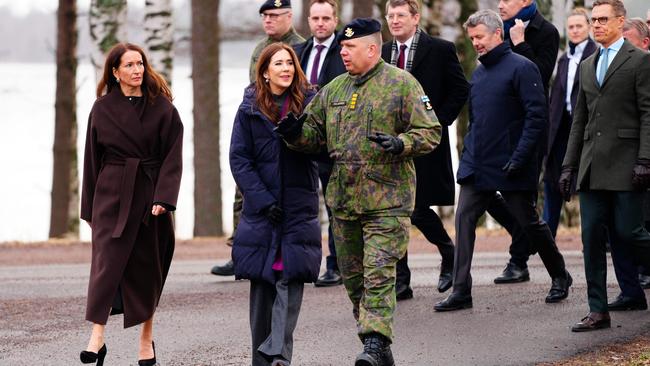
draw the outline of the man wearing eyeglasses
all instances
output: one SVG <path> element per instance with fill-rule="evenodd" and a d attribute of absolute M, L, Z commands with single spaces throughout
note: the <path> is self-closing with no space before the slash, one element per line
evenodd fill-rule
<path fill-rule="evenodd" d="M 295 30 L 292 25 L 292 13 L 290 0 L 267 0 L 261 6 L 259 10 L 260 17 L 267 37 L 259 42 L 256 46 L 251 57 L 249 69 L 249 79 L 252 84 L 255 79 L 255 69 L 257 61 L 263 49 L 270 44 L 276 42 L 282 42 L 290 45 L 294 45 L 306 41 Z M 243 205 L 243 198 L 237 186 L 235 196 L 233 207 L 233 233 L 227 240 L 227 245 L 232 246 L 232 242 L 242 209 Z M 222 265 L 216 265 L 212 267 L 211 273 L 218 276 L 230 276 L 234 275 L 234 262 L 231 260 Z"/>
<path fill-rule="evenodd" d="M 575 333 L 611 327 L 611 322 L 608 310 L 606 277 L 607 271 L 605 244 L 608 233 L 611 238 L 610 245 L 619 245 L 631 254 L 637 263 L 647 266 L 650 262 L 650 235 L 644 227 L 643 214 L 643 191 L 650 187 L 650 54 L 636 48 L 622 37 L 626 11 L 621 0 L 597 0 L 593 3 L 592 24 L 594 39 L 602 45 L 597 52 L 582 62 L 580 69 L 580 87 L 567 149 L 559 182 L 565 200 L 570 200 L 572 183 L 576 178 L 581 208 L 582 238 L 589 310 L 589 314 L 571 328 Z"/>
<path fill-rule="evenodd" d="M 346 72 L 340 53 L 340 46 L 335 40 L 335 32 L 338 21 L 338 3 L 334 0 L 311 0 L 309 4 L 309 12 L 308 23 L 312 36 L 306 42 L 298 44 L 294 48 L 300 60 L 300 64 L 311 84 L 316 85 L 320 88 L 326 85 L 337 76 Z M 342 284 L 342 280 L 338 266 L 332 226 L 331 209 L 326 206 L 328 217 L 328 244 L 329 254 L 326 258 L 326 271 L 315 283 L 315 287 L 323 287 L 334 286 Z M 319 175 L 324 196 L 326 196 L 327 187 L 333 167 L 333 162 L 325 152 L 318 161 Z"/>
<path fill-rule="evenodd" d="M 444 292 L 451 287 L 454 258 L 454 246 L 439 217 L 430 207 L 454 204 L 455 189 L 450 150 L 448 128 L 456 119 L 468 97 L 469 87 L 457 56 L 454 44 L 441 39 L 429 36 L 418 25 L 420 17 L 418 0 L 390 0 L 386 3 L 387 23 L 394 40 L 384 43 L 382 50 L 382 57 L 384 61 L 410 72 L 421 84 L 442 126 L 442 135 L 440 145 L 432 152 L 423 156 L 414 158 L 416 173 L 416 202 L 411 221 L 424 235 L 429 241 L 438 247 L 442 260 L 437 288 L 439 292 Z M 410 284 L 410 273 L 407 254 L 397 262 L 396 296 L 398 301 L 413 298 L 413 293 Z"/>

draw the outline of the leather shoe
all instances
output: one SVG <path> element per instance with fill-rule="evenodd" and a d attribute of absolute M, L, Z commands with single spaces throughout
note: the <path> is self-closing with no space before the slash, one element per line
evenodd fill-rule
<path fill-rule="evenodd" d="M 439 277 L 437 288 L 437 290 L 441 293 L 443 293 L 452 287 L 453 278 L 452 273 L 451 271 L 441 271 Z"/>
<path fill-rule="evenodd" d="M 514 283 L 525 282 L 530 280 L 529 273 L 527 268 L 522 268 L 517 265 L 513 263 L 508 263 L 500 275 L 494 279 L 494 284 L 503 284 Z"/>
<path fill-rule="evenodd" d="M 624 296 L 621 294 L 619 294 L 614 302 L 608 303 L 608 311 L 622 311 L 641 310 L 645 310 L 648 308 L 647 303 L 645 299 L 638 299 Z"/>
<path fill-rule="evenodd" d="M 467 294 L 451 293 L 445 300 L 439 302 L 434 305 L 434 310 L 439 312 L 446 311 L 451 311 L 472 308 L 473 306 L 472 299 L 471 295 Z"/>
<path fill-rule="evenodd" d="M 401 301 L 411 299 L 413 298 L 413 292 L 411 287 L 409 286 L 397 286 L 396 288 L 396 298 L 397 301 Z M 397 288 L 399 288 L 400 287 L 401 287 L 398 291 Z"/>
<path fill-rule="evenodd" d="M 232 260 L 231 260 L 226 263 L 227 264 L 221 265 L 216 265 L 212 267 L 211 272 L 213 275 L 224 276 L 233 276 L 234 274 L 234 264 Z"/>
<path fill-rule="evenodd" d="M 342 278 L 339 271 L 331 269 L 327 269 L 325 273 L 317 279 L 318 280 L 314 283 L 315 287 L 325 287 L 341 285 L 342 283 Z"/>
<path fill-rule="evenodd" d="M 572 284 L 572 276 L 565 270 L 566 276 L 562 277 L 557 277 L 552 280 L 552 285 L 547 296 L 545 300 L 546 303 L 556 303 L 568 297 L 569 288 Z"/>
<path fill-rule="evenodd" d="M 585 332 L 599 329 L 610 328 L 611 326 L 611 321 L 610 317 L 608 313 L 602 313 L 590 312 L 586 317 L 582 318 L 582 320 L 571 327 L 571 331 L 576 332 Z"/>
<path fill-rule="evenodd" d="M 650 275 L 640 274 L 638 275 L 640 286 L 644 289 L 650 289 Z"/>

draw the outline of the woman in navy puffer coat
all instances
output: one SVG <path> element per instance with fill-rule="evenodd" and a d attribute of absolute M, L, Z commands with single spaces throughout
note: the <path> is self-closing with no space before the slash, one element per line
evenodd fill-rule
<path fill-rule="evenodd" d="M 236 279 L 251 279 L 250 309 L 253 344 L 253 365 L 284 364 L 290 362 L 292 345 L 291 336 L 295 327 L 301 303 L 304 283 L 317 280 L 321 259 L 321 236 L 318 215 L 318 182 L 317 167 L 311 156 L 289 150 L 283 141 L 273 130 L 279 120 L 289 112 L 299 115 L 312 95 L 293 49 L 281 43 L 274 43 L 263 50 L 258 61 L 257 81 L 247 88 L 234 122 L 230 150 L 230 165 L 235 180 L 243 195 L 243 211 L 235 234 L 232 254 Z"/>

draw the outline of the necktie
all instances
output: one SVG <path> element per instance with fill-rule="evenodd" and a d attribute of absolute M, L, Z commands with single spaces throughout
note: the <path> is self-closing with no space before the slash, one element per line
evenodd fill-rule
<path fill-rule="evenodd" d="M 320 44 L 315 46 L 317 50 L 316 56 L 315 56 L 312 67 L 310 75 L 310 83 L 314 85 L 317 85 L 318 81 L 318 72 L 320 61 L 321 53 L 325 46 Z"/>
<path fill-rule="evenodd" d="M 397 62 L 397 67 L 401 69 L 404 69 L 405 67 L 405 51 L 407 47 L 405 44 L 401 44 L 403 45 L 400 45 L 400 50 Z"/>
<path fill-rule="evenodd" d="M 574 42 L 569 42 L 569 46 L 570 50 L 569 49 L 570 55 L 574 55 L 577 44 L 573 43 Z"/>
<path fill-rule="evenodd" d="M 600 71 L 598 75 L 598 84 L 602 86 L 608 66 L 608 48 L 605 48 L 603 52 L 601 59 L 601 66 Z"/>

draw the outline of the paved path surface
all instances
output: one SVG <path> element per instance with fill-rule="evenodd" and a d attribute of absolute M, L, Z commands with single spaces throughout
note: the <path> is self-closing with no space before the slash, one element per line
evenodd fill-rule
<path fill-rule="evenodd" d="M 397 365 L 525 365 L 557 360 L 608 342 L 621 341 L 650 331 L 650 318 L 647 311 L 613 314 L 613 329 L 583 334 L 570 333 L 569 326 L 586 314 L 586 289 L 580 252 L 565 252 L 566 261 L 574 278 L 574 288 L 568 300 L 560 304 L 548 305 L 542 301 L 551 283 L 538 257 L 531 260 L 531 282 L 513 285 L 493 285 L 491 280 L 502 268 L 507 259 L 505 254 L 477 253 L 474 259 L 474 309 L 440 314 L 433 311 L 432 304 L 445 297 L 433 288 L 438 270 L 439 256 L 423 254 L 409 256 L 413 268 L 414 299 L 399 303 L 395 319 L 396 339 L 393 348 Z M 78 365 L 78 352 L 86 345 L 90 327 L 84 320 L 85 295 L 89 268 L 87 264 L 0 266 L 0 366 L 41 364 L 52 365 Z M 212 260 L 179 260 L 174 263 L 156 317 L 155 338 L 160 365 L 249 365 L 248 283 L 209 275 L 209 268 L 214 264 Z M 317 289 L 308 284 L 298 326 L 295 334 L 294 365 L 351 365 L 362 345 L 356 337 L 350 304 L 342 287 Z M 136 365 L 138 328 L 122 329 L 122 316 L 111 317 L 107 327 L 108 365 Z M 610 296 L 615 296 L 618 290 L 610 277 Z"/>

